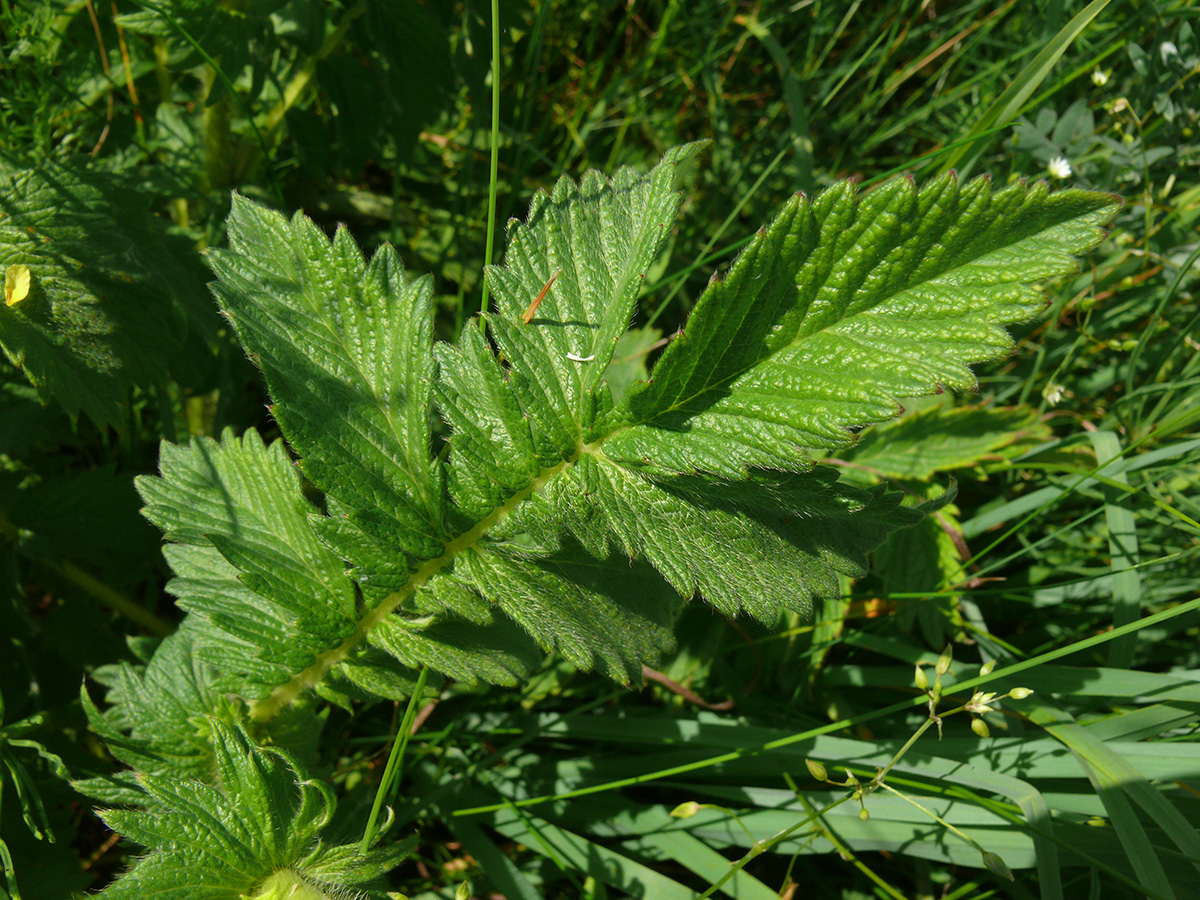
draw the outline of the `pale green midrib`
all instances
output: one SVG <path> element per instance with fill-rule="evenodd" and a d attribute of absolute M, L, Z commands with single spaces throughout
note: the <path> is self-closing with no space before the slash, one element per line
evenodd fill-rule
<path fill-rule="evenodd" d="M 360 619 L 353 633 L 336 647 L 319 654 L 314 662 L 286 682 L 275 687 L 267 698 L 251 703 L 250 715 L 253 720 L 264 721 L 273 717 L 323 680 L 332 668 L 346 660 L 374 629 L 435 575 L 451 564 L 460 553 L 476 546 L 486 533 L 553 478 L 575 463 L 583 452 L 593 452 L 596 445 L 583 445 L 570 457 L 551 467 L 545 468 L 524 488 L 516 492 L 470 529 L 447 542 L 443 554 L 420 565 L 403 587 L 392 593 Z"/>
<path fill-rule="evenodd" d="M 321 653 L 313 663 L 284 683 L 275 687 L 267 698 L 251 703 L 251 718 L 262 721 L 273 717 L 322 680 L 333 667 L 345 661 L 375 627 L 383 621 L 432 577 L 452 563 L 463 550 L 475 546 L 489 530 L 554 477 L 576 462 L 583 453 L 594 453 L 608 435 L 589 444 L 581 444 L 573 455 L 554 466 L 544 469 L 524 488 L 514 494 L 469 530 L 448 542 L 442 555 L 420 565 L 404 586 L 387 597 L 358 622 L 354 632 L 335 648 Z M 621 269 L 619 282 L 616 278 L 609 299 L 621 296 L 631 283 L 636 267 L 627 262 Z M 369 380 L 343 342 L 339 340 L 349 359 L 368 384 Z M 650 231 L 652 218 L 648 216 L 638 232 L 643 240 Z M 579 440 L 579 411 L 576 409 L 576 440 Z M 318 314 L 320 325 L 328 327 L 328 322 Z M 388 423 L 393 425 L 391 416 L 384 410 Z M 418 485 L 425 500 L 424 486 Z"/>

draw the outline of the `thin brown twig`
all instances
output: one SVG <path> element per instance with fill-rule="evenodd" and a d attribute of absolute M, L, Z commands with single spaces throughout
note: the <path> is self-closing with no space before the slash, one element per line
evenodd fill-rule
<path fill-rule="evenodd" d="M 642 669 L 643 677 L 648 680 L 655 681 L 689 702 L 702 708 L 715 711 L 725 711 L 733 708 L 736 703 L 731 699 L 715 704 L 704 700 L 688 688 L 676 682 L 663 673 L 644 665 Z"/>
<path fill-rule="evenodd" d="M 85 0 L 85 4 L 99 46 L 101 65 L 108 84 L 106 123 L 95 145 L 89 155 L 96 156 L 106 140 L 110 130 L 114 112 L 114 101 L 111 75 L 107 57 L 107 52 L 98 20 L 92 0 Z"/>
<path fill-rule="evenodd" d="M 116 32 L 125 73 L 126 86 L 129 92 L 136 119 L 139 124 L 143 121 L 138 95 L 133 78 L 131 60 L 123 30 L 117 21 L 118 15 L 116 0 L 112 0 L 111 4 Z"/>

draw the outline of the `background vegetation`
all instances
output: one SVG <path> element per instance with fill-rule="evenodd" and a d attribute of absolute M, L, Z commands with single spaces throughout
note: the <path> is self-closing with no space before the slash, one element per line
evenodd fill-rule
<path fill-rule="evenodd" d="M 770 630 L 691 608 L 678 624 L 679 649 L 638 693 L 550 660 L 521 690 L 446 688 L 409 746 L 396 809 L 421 842 L 390 883 L 409 897 L 526 897 L 694 897 L 726 874 L 733 861 L 847 793 L 814 780 L 805 758 L 869 778 L 925 721 L 912 669 L 954 647 L 946 682 L 971 678 L 985 661 L 1031 664 L 1014 682 L 1037 693 L 984 714 L 986 738 L 957 715 L 909 749 L 888 782 L 922 807 L 889 793 L 834 808 L 758 856 L 720 890 L 733 897 L 1181 897 L 1200 895 L 1196 830 L 1200 820 L 1200 504 L 1200 316 L 1194 295 L 1200 246 L 1200 43 L 1193 32 L 1200 10 L 1183 0 L 1109 2 L 1050 67 L 1036 64 L 1083 4 L 675 0 L 500 3 L 499 116 L 491 111 L 491 12 L 483 2 L 275 0 L 2 0 L 4 72 L 0 84 L 0 206 L 36 186 L 25 170 L 75 172 L 89 187 L 71 200 L 96 216 L 86 234 L 49 232 L 116 312 L 110 332 L 74 322 L 88 362 L 67 385 L 38 381 L 37 346 L 5 340 L 0 380 L 0 834 L 27 900 L 100 888 L 125 866 L 132 849 L 114 840 L 67 781 L 113 771 L 79 704 L 79 684 L 118 659 L 140 660 L 176 620 L 155 530 L 139 516 L 133 476 L 156 470 L 159 441 L 253 426 L 274 437 L 261 382 L 213 311 L 198 250 L 221 245 L 231 188 L 329 227 L 344 222 L 367 249 L 392 242 L 411 271 L 434 273 L 440 337 L 450 340 L 480 306 L 487 237 L 490 128 L 499 123 L 498 221 L 523 211 L 530 192 L 564 174 L 651 162 L 678 142 L 712 139 L 667 261 L 650 281 L 626 358 L 633 378 L 683 320 L 702 287 L 788 194 L 903 172 L 921 181 L 948 165 L 996 181 L 1042 178 L 1121 194 L 1126 204 L 1115 228 L 1072 281 L 1044 285 L 1048 318 L 1017 333 L 1019 354 L 981 374 L 979 394 L 922 401 L 830 464 L 866 484 L 883 478 L 921 498 L 957 479 L 957 503 L 878 551 L 873 570 L 810 622 L 786 619 Z M 402 708 L 330 709 L 316 767 L 339 786 L 347 819 L 370 807 Z M 985 869 L 979 848 L 1004 858 L 1012 883 Z M 667 817 L 683 801 L 710 805 L 688 820 Z"/>

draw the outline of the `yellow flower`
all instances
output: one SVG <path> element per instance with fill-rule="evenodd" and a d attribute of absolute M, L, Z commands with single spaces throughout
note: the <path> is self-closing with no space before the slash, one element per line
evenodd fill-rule
<path fill-rule="evenodd" d="M 5 304 L 11 307 L 25 298 L 29 293 L 31 281 L 31 274 L 29 268 L 22 264 L 17 264 L 7 267 L 5 278 Z"/>

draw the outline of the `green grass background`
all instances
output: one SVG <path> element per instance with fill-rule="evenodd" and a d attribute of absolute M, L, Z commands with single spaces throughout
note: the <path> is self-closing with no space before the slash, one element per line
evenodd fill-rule
<path fill-rule="evenodd" d="M 981 372 L 979 394 L 918 403 L 833 464 L 864 484 L 884 479 L 922 498 L 957 480 L 956 504 L 878 551 L 873 571 L 810 622 L 788 617 L 771 630 L 691 608 L 679 623 L 679 650 L 660 665 L 667 679 L 630 693 L 551 661 L 519 691 L 448 688 L 411 745 L 396 801 L 403 825 L 422 835 L 416 857 L 392 875 L 394 889 L 414 898 L 466 896 L 695 898 L 726 877 L 716 895 L 743 898 L 1200 897 L 1200 600 L 1200 433 L 1200 314 L 1195 295 L 1200 247 L 1200 48 L 1197 6 L 1181 0 L 1107 2 L 594 0 L 499 3 L 497 68 L 492 69 L 493 13 L 488 3 L 156 0 L 1 2 L 0 151 L 6 171 L 63 160 L 115 178 L 192 248 L 221 245 L 231 189 L 352 232 L 366 248 L 392 242 L 410 270 L 434 274 L 440 337 L 451 338 L 481 306 L 490 195 L 495 195 L 496 245 L 533 190 L 588 169 L 648 164 L 678 142 L 712 140 L 679 226 L 651 278 L 625 355 L 631 378 L 684 319 L 703 286 L 791 193 L 903 174 L 919 181 L 949 167 L 999 183 L 1038 178 L 1120 194 L 1125 205 L 1113 230 L 1073 279 L 1045 286 L 1046 318 L 1016 331 L 1017 354 Z M 159 439 L 254 426 L 273 434 L 258 378 L 225 335 L 187 377 L 129 392 L 115 428 L 38 405 L 17 369 L 0 365 L 0 429 L 4 723 L 42 714 L 1 745 L 40 792 L 55 844 L 31 834 L 12 778 L 0 795 L 0 829 L 28 900 L 102 886 L 128 859 L 48 760 L 15 741 L 30 736 L 61 755 L 75 776 L 93 771 L 103 755 L 77 704 L 79 679 L 175 622 L 153 529 L 138 519 L 131 477 L 154 469 Z M 913 670 L 951 645 L 945 710 L 969 698 L 981 664 L 996 661 L 979 690 L 1034 689 L 986 714 L 987 739 L 954 714 L 907 749 L 862 817 L 845 790 L 813 780 L 805 759 L 869 780 L 927 721 Z M 353 715 L 332 711 L 319 754 L 351 817 L 369 807 L 400 711 L 379 705 Z M 985 868 L 980 848 L 1005 860 L 1013 882 Z M 706 805 L 689 820 L 667 815 L 685 800 Z M 1069 162 L 1068 178 L 1052 175 L 1052 159 Z"/>

